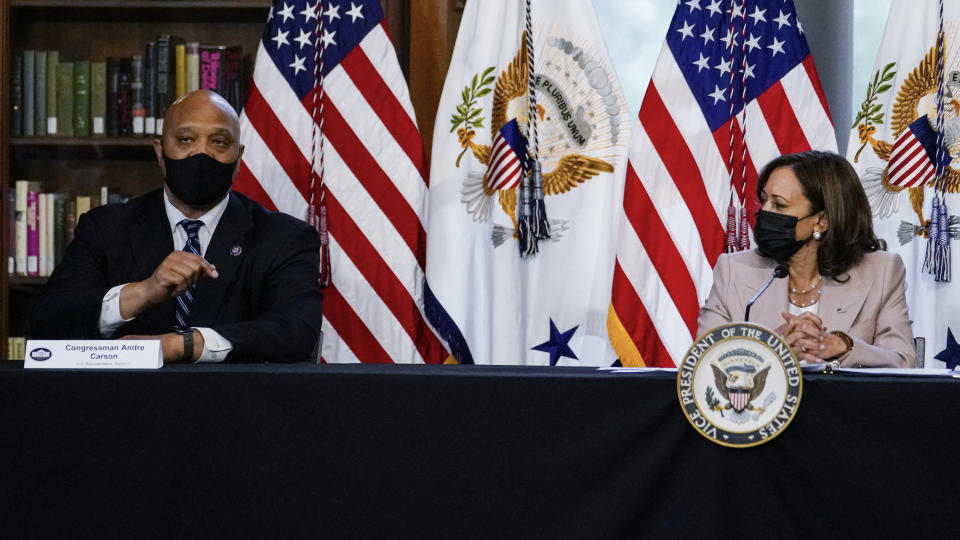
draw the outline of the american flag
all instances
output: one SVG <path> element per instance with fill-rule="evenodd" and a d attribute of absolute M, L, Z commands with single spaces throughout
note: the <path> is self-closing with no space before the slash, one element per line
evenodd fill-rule
<path fill-rule="evenodd" d="M 492 190 L 506 190 L 515 188 L 520 182 L 521 174 L 527 170 L 526 159 L 527 152 L 525 140 L 520 132 L 516 119 L 512 119 L 499 130 L 493 141 L 487 174 L 488 183 Z"/>
<path fill-rule="evenodd" d="M 925 185 L 936 173 L 937 135 L 931 126 L 927 115 L 922 115 L 909 125 L 895 142 L 891 150 L 888 168 L 888 176 L 890 184 L 902 187 L 916 187 Z M 944 166 L 949 164 L 950 158 L 949 153 L 943 152 Z"/>
<path fill-rule="evenodd" d="M 836 151 L 835 137 L 828 109 L 803 31 L 791 0 L 687 0 L 678 4 L 632 134 L 608 326 L 611 342 L 624 365 L 671 366 L 684 355 L 696 332 L 699 307 L 712 286 L 712 269 L 723 250 L 732 225 L 749 242 L 746 218 L 752 221 L 758 206 L 755 194 L 757 170 L 775 156 L 814 148 Z"/>
<path fill-rule="evenodd" d="M 382 8 L 377 0 L 308 2 L 303 0 L 276 0 L 271 7 L 256 58 L 253 79 L 241 120 L 241 141 L 246 147 L 234 187 L 269 207 L 306 219 L 311 205 L 327 217 L 332 282 L 324 289 L 323 360 L 328 362 L 439 363 L 447 356 L 445 348 L 424 320 L 422 302 L 426 238 L 422 217 L 428 186 L 423 148 L 406 84 L 386 27 Z"/>

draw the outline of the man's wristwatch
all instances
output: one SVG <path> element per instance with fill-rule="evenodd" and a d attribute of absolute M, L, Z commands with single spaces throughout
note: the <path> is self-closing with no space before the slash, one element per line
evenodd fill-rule
<path fill-rule="evenodd" d="M 181 358 L 182 361 L 193 362 L 194 346 L 194 330 L 192 327 L 182 326 L 177 326 L 173 329 L 176 333 L 181 335 L 183 339 L 183 354 Z"/>

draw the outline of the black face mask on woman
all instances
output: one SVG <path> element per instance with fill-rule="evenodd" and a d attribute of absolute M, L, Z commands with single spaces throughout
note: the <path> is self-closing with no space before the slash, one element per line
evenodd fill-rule
<path fill-rule="evenodd" d="M 233 175 L 237 162 L 223 163 L 204 153 L 200 153 L 181 159 L 172 159 L 163 152 L 163 159 L 165 166 L 165 180 L 166 184 L 174 195 L 185 204 L 196 207 L 202 207 L 214 203 L 228 192 L 233 182 Z"/>
<path fill-rule="evenodd" d="M 796 241 L 796 228 L 799 221 L 811 217 L 816 213 L 798 219 L 794 216 L 761 210 L 757 214 L 754 229 L 755 240 L 761 254 L 772 258 L 779 262 L 785 262 L 805 244 L 806 240 Z"/>

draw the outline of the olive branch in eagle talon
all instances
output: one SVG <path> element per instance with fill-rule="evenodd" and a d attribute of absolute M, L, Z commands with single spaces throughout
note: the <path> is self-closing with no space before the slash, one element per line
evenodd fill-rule
<path fill-rule="evenodd" d="M 719 399 L 717 399 L 714 392 L 712 388 L 708 386 L 706 389 L 705 396 L 706 402 L 709 408 L 715 411 L 719 411 L 722 417 L 724 416 L 723 412 L 723 408 L 720 403 Z"/>
<path fill-rule="evenodd" d="M 883 117 L 882 104 L 875 103 L 877 97 L 892 88 L 890 83 L 897 73 L 893 69 L 896 63 L 892 62 L 876 72 L 874 78 L 868 86 L 866 99 L 863 101 L 851 128 L 858 127 L 858 134 L 862 145 L 855 155 L 854 162 L 858 161 L 860 154 L 869 143 L 868 136 L 876 132 L 875 124 L 883 124 Z"/>
<path fill-rule="evenodd" d="M 495 66 L 491 66 L 479 74 L 475 74 L 470 85 L 464 87 L 462 94 L 462 103 L 456 107 L 457 112 L 452 115 L 451 120 L 452 125 L 450 132 L 456 131 L 463 150 L 457 157 L 456 166 L 459 167 L 461 159 L 470 147 L 469 143 L 476 133 L 473 128 L 482 128 L 484 119 L 480 114 L 483 108 L 475 107 L 478 99 L 487 95 L 492 91 L 491 85 L 496 79 L 490 74 L 495 70 Z"/>

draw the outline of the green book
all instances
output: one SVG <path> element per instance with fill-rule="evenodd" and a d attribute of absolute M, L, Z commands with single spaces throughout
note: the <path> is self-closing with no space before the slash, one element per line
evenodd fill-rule
<path fill-rule="evenodd" d="M 35 90 L 34 117 L 35 135 L 44 137 L 47 133 L 46 90 L 47 80 L 47 51 L 36 51 L 35 58 L 35 80 L 34 84 Z"/>
<path fill-rule="evenodd" d="M 105 136 L 106 106 L 106 62 L 92 62 L 90 65 L 90 103 L 91 133 L 95 136 Z"/>
<path fill-rule="evenodd" d="M 73 77 L 73 90 L 74 94 L 73 105 L 73 126 L 74 136 L 81 137 L 89 136 L 91 132 L 90 119 L 90 61 L 74 61 Z"/>
<path fill-rule="evenodd" d="M 58 64 L 57 73 L 57 84 L 58 104 L 57 111 L 58 135 L 69 137 L 73 137 L 73 104 L 74 96 L 73 87 L 74 79 L 72 62 L 62 62 Z"/>
<path fill-rule="evenodd" d="M 47 62 L 48 68 L 46 71 L 46 127 L 47 135 L 54 136 L 58 135 L 57 120 L 57 67 L 59 63 L 59 53 L 55 50 L 47 51 Z"/>
<path fill-rule="evenodd" d="M 24 136 L 35 136 L 35 131 L 34 121 L 35 87 L 35 50 L 25 50 L 23 53 L 23 85 L 22 132 Z"/>

